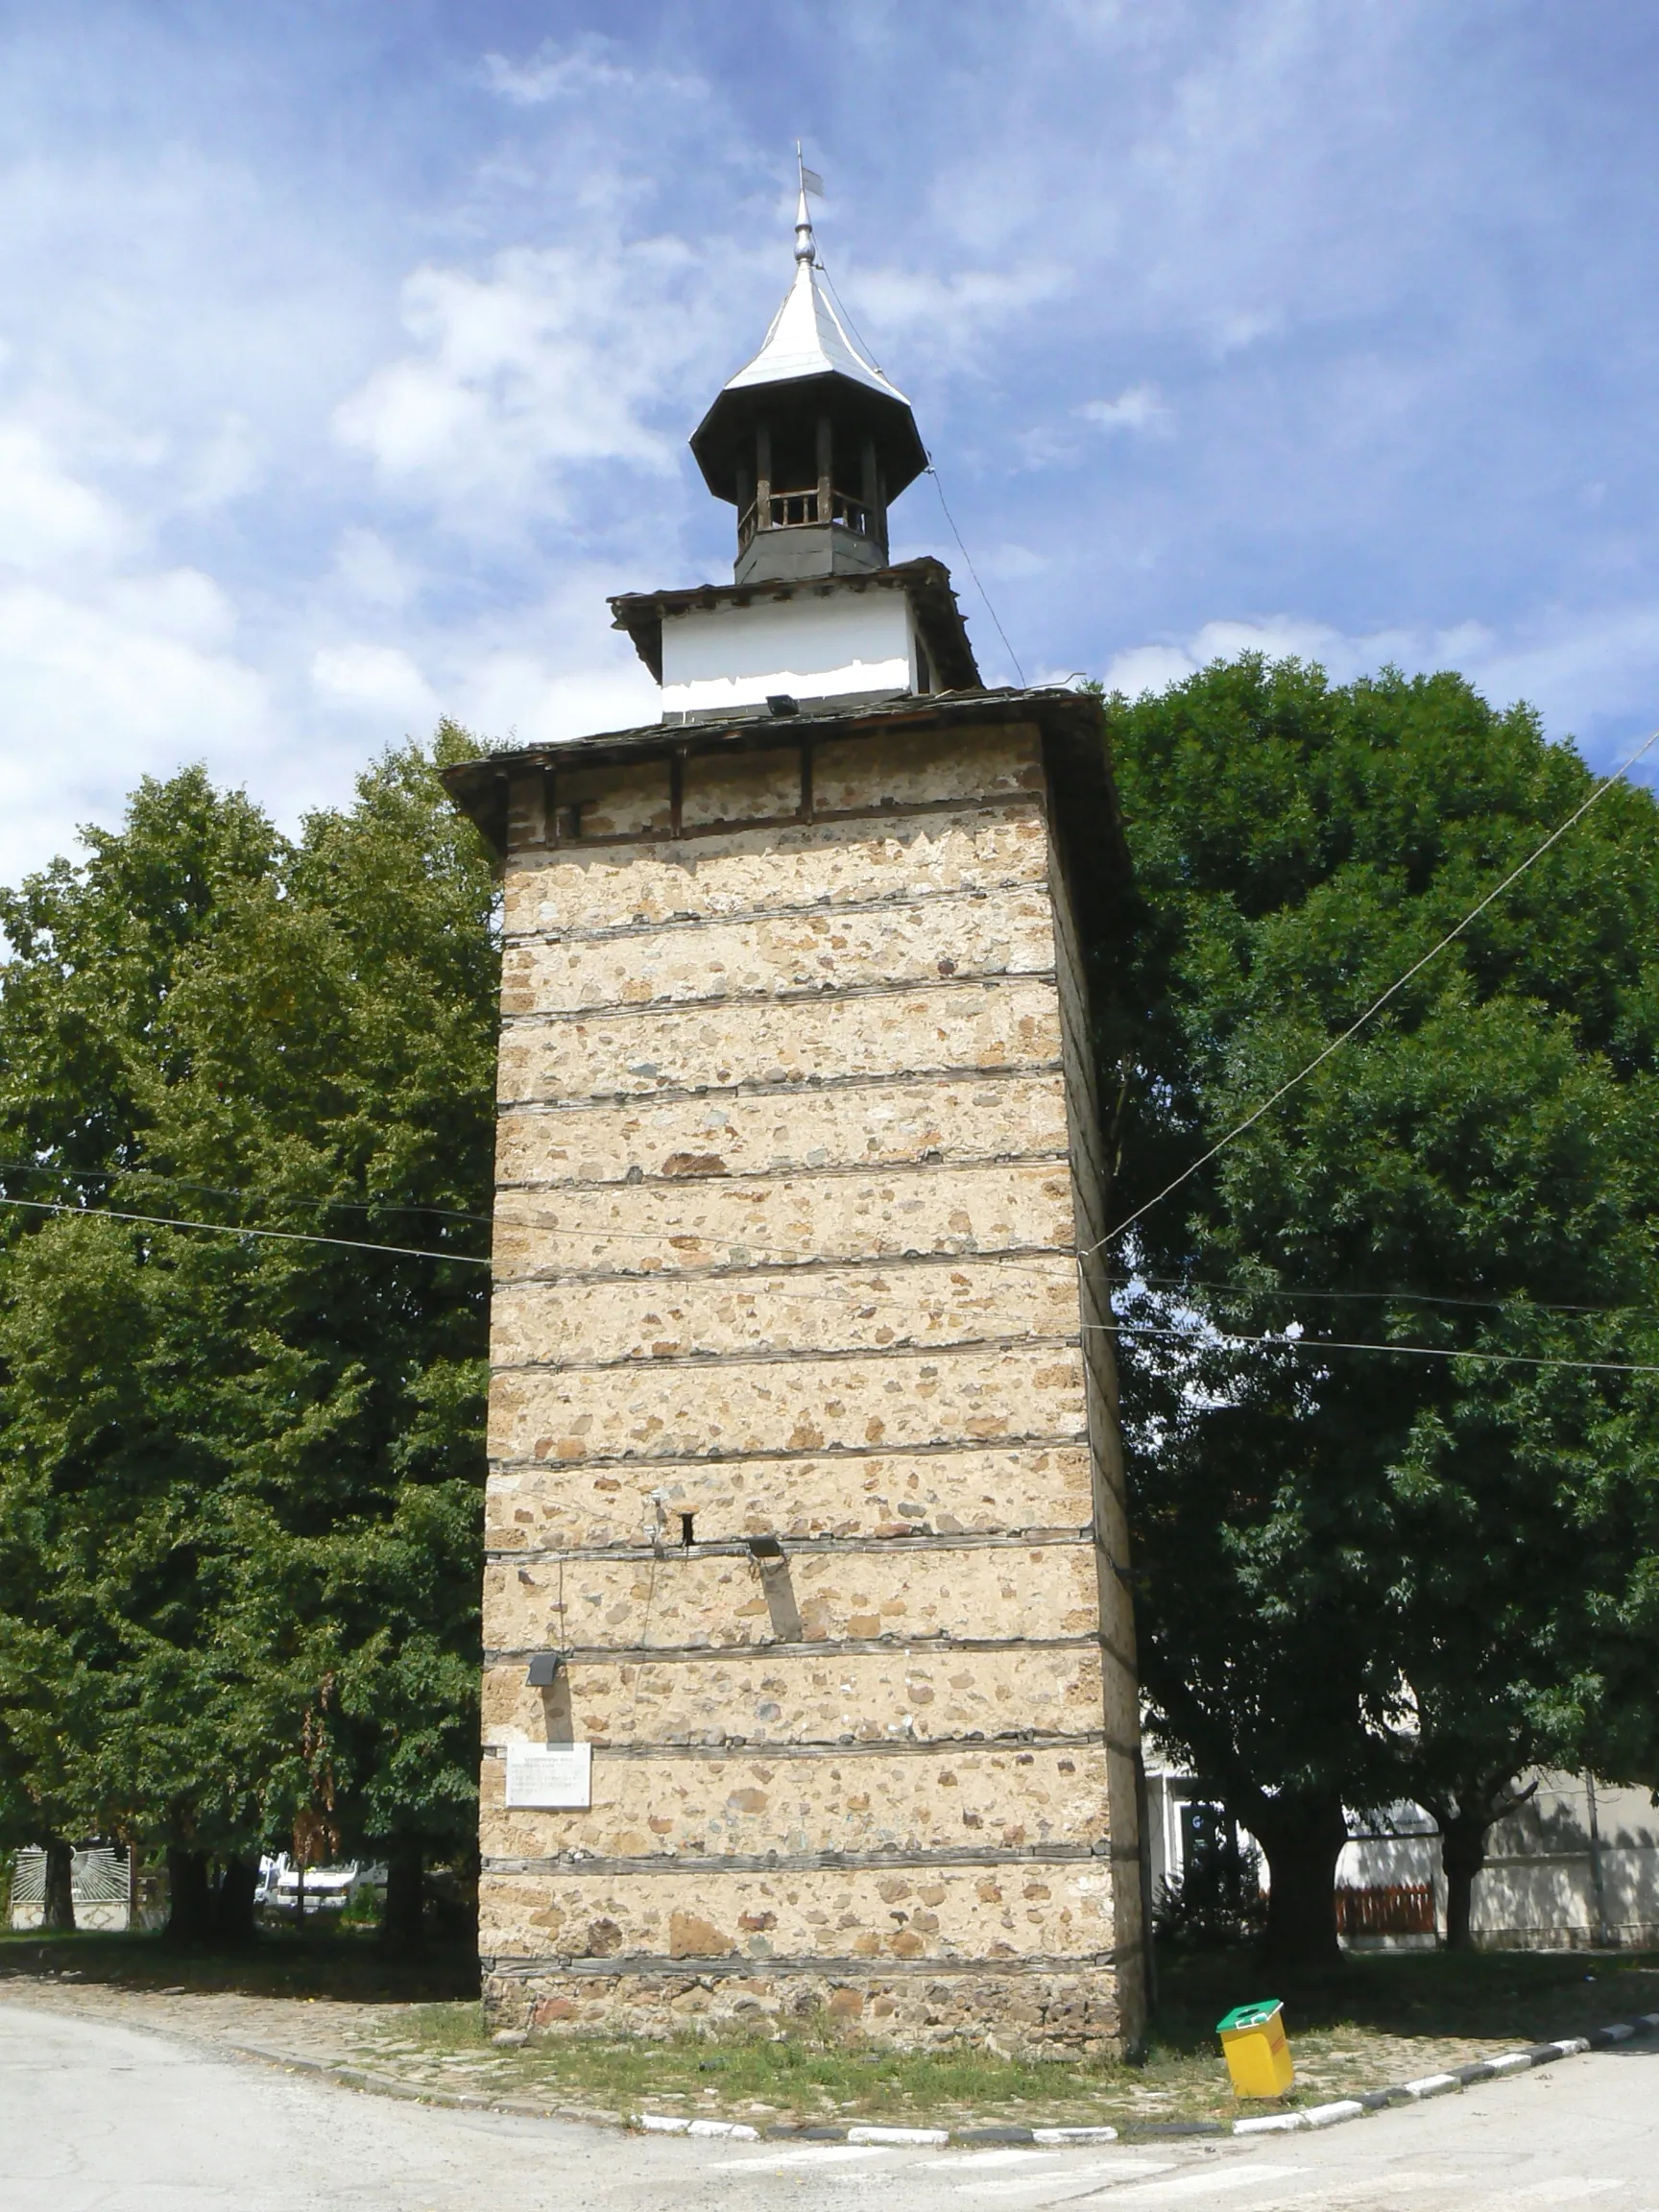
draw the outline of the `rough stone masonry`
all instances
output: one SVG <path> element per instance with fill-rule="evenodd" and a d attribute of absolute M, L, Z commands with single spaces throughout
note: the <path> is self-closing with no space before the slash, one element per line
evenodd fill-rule
<path fill-rule="evenodd" d="M 505 949 L 486 1570 L 481 1931 L 487 2003 L 495 2025 L 643 2032 L 817 2009 L 906 2047 L 961 2037 L 1052 2056 L 1108 2050 L 1136 2033 L 1144 2012 L 1136 1685 L 1123 1498 L 1100 1238 L 1106 1187 L 1079 942 L 1124 885 L 1098 704 L 1065 690 L 958 695 L 725 725 L 661 727 L 465 764 L 447 781 L 505 858 Z M 588 1809 L 507 1808 L 505 1747 L 568 1741 L 593 1746 Z M 530 1660 L 561 1657 L 549 1687 L 527 1683 Z"/>

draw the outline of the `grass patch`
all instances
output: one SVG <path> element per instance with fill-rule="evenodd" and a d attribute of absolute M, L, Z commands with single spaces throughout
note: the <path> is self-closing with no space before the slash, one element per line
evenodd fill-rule
<path fill-rule="evenodd" d="M 1212 2120 L 1325 2102 L 1659 2007 L 1659 1958 L 1573 1954 L 1383 1955 L 1351 1958 L 1332 1975 L 1267 1979 L 1248 1952 L 1166 1961 L 1156 2025 L 1141 2060 L 1022 2063 L 980 2051 L 901 2054 L 824 2025 L 682 2035 L 663 2041 L 576 2035 L 537 2037 L 518 2049 L 493 2047 L 476 2003 L 415 2007 L 364 2044 L 366 2061 L 421 2082 L 621 2114 L 644 2109 L 752 2121 L 996 2121 L 1118 2125 Z M 1268 1992 L 1284 1998 L 1298 2080 L 1282 2106 L 1234 2099 L 1213 2027 L 1229 2007 Z"/>
<path fill-rule="evenodd" d="M 1230 2007 L 1269 1994 L 1282 1997 L 1298 2077 L 1286 2105 L 1315 2104 L 1386 2085 L 1515 2047 L 1659 2009 L 1659 1954 L 1513 1953 L 1351 1955 L 1331 1974 L 1286 1977 L 1263 1970 L 1251 1951 L 1174 1957 L 1162 1961 L 1160 2008 L 1140 2060 L 1024 2063 L 982 2051 L 895 2052 L 821 2020 L 656 2041 L 586 2035 L 539 2035 L 520 2048 L 493 2045 L 477 2000 L 477 1962 L 465 1948 L 435 1944 L 414 1960 L 386 1955 L 370 1931 L 336 1924 L 264 1932 L 246 1950 L 176 1950 L 155 1935 L 0 1935 L 0 1991 L 9 1976 L 103 1984 L 135 1993 L 235 1994 L 294 2002 L 257 2031 L 263 2044 L 336 2058 L 344 2046 L 370 2069 L 421 2086 L 464 2089 L 549 2108 L 626 2115 L 643 2109 L 750 2121 L 1114 2124 L 1221 2120 L 1276 2107 L 1234 2100 L 1213 2028 Z M 365 2009 L 350 2022 L 324 2021 L 301 2001 L 328 1997 Z"/>

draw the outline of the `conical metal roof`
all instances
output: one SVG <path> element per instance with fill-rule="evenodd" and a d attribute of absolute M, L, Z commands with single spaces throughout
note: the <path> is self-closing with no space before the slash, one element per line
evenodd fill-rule
<path fill-rule="evenodd" d="M 728 381 L 723 390 L 732 392 L 830 373 L 841 374 L 908 408 L 910 402 L 858 349 L 837 315 L 815 252 L 805 196 L 803 190 L 797 219 L 797 261 L 794 280 L 774 317 L 758 353 Z"/>
<path fill-rule="evenodd" d="M 799 198 L 795 228 L 796 274 L 757 354 L 727 382 L 689 443 L 714 495 L 734 501 L 736 454 L 762 414 L 829 408 L 876 438 L 889 500 L 928 466 L 908 399 L 859 349 L 836 310 L 818 261 L 805 185 Z"/>

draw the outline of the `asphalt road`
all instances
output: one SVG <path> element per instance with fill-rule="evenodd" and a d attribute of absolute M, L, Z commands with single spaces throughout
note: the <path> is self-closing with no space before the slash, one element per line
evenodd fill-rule
<path fill-rule="evenodd" d="M 1510 2212 L 1605 2202 L 1611 2212 L 1659 2212 L 1659 2043 L 1654 2038 L 1305 2137 L 1078 2151 L 866 2150 L 845 2145 L 777 2147 L 636 2137 L 576 2126 L 394 2103 L 131 2029 L 0 2003 L 0 2212 L 774 2212 L 781 2206 L 855 2212 L 1047 2212 L 1053 2207 L 1237 2208 L 1237 2212 L 1339 2206 L 1357 2212 Z"/>

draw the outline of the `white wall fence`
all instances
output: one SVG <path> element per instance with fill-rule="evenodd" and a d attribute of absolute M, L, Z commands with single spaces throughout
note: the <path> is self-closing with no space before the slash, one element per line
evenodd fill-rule
<path fill-rule="evenodd" d="M 1532 1798 L 1489 1832 L 1486 1867 L 1474 1883 L 1471 1924 L 1477 1941 L 1499 1948 L 1651 1947 L 1659 1943 L 1659 1812 L 1646 1790 L 1615 1789 L 1588 1777 L 1545 1772 Z M 1446 1892 L 1438 1837 L 1416 1808 L 1403 1808 L 1391 1826 L 1416 1833 L 1360 1833 L 1339 1861 L 1338 1882 L 1356 1887 L 1432 1883 L 1438 1927 L 1444 1932 Z"/>
<path fill-rule="evenodd" d="M 1477 1941 L 1495 1948 L 1659 1947 L 1659 1813 L 1647 1790 L 1615 1789 L 1585 1776 L 1545 1772 L 1532 1798 L 1489 1832 L 1487 1866 L 1475 1882 L 1471 1925 Z M 1392 1808 L 1384 1822 L 1356 1826 L 1336 1867 L 1339 1890 L 1431 1889 L 1436 1928 L 1445 1936 L 1446 1893 L 1439 1839 L 1429 1816 L 1414 1806 Z M 1154 1893 L 1163 1880 L 1184 1874 L 1194 1837 L 1213 1824 L 1213 1795 L 1196 1779 L 1174 1769 L 1148 1773 L 1148 1817 Z M 1355 1943 L 1411 1941 L 1412 1937 L 1357 1937 Z"/>

